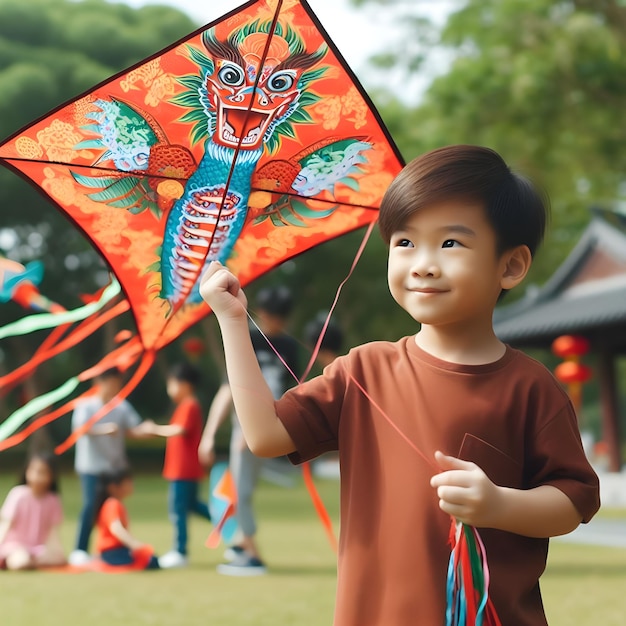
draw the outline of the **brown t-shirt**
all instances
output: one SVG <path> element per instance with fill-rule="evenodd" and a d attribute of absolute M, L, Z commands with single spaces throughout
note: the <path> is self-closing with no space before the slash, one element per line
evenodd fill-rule
<path fill-rule="evenodd" d="M 428 481 L 437 470 L 403 439 L 405 435 L 433 463 L 436 449 L 477 463 L 495 484 L 522 489 L 548 484 L 557 487 L 571 499 L 585 522 L 590 519 L 599 507 L 598 479 L 585 458 L 571 402 L 546 367 L 510 347 L 498 362 L 472 366 L 447 363 L 419 349 L 413 336 L 394 343 L 374 342 L 355 349 L 329 366 L 322 375 L 287 392 L 276 404 L 277 413 L 295 443 L 297 451 L 289 456 L 294 463 L 304 462 L 330 450 L 339 450 L 341 467 L 341 525 L 335 626 L 439 626 L 445 623 L 446 570 L 450 551 L 448 540 L 450 517 L 439 509 L 436 494 Z M 481 529 L 491 573 L 490 593 L 503 626 L 536 626 L 546 624 L 538 582 L 546 563 L 548 540 L 531 538 L 491 529 Z M 393 426 L 382 415 L 392 418 Z"/>

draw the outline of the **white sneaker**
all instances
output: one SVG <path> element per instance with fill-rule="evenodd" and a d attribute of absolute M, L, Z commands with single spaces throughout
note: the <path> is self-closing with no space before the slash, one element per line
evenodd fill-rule
<path fill-rule="evenodd" d="M 68 561 L 69 565 L 78 566 L 84 565 L 92 561 L 93 557 L 87 552 L 83 550 L 74 550 L 69 554 Z"/>
<path fill-rule="evenodd" d="M 165 569 L 186 567 L 188 564 L 188 560 L 186 556 L 176 551 L 171 551 L 158 558 L 158 561 L 160 568 Z"/>

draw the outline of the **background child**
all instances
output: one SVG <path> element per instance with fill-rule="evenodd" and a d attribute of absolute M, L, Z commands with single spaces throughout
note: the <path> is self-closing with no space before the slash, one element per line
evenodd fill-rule
<path fill-rule="evenodd" d="M 548 537 L 567 533 L 591 518 L 599 506 L 598 480 L 583 453 L 576 416 L 565 392 L 544 366 L 499 341 L 492 328 L 492 314 L 500 295 L 523 281 L 544 231 L 546 216 L 544 201 L 528 181 L 512 173 L 497 152 L 476 146 L 450 146 L 426 154 L 408 164 L 391 184 L 382 201 L 378 218 L 382 236 L 389 245 L 388 280 L 391 295 L 421 327 L 418 333 L 395 342 L 372 342 L 337 358 L 320 376 L 290 390 L 276 403 L 261 374 L 247 331 L 246 298 L 236 277 L 218 263 L 210 264 L 199 289 L 220 323 L 234 404 L 250 450 L 262 456 L 289 454 L 292 462 L 303 462 L 331 450 L 339 450 L 341 462 L 341 531 L 335 623 L 342 626 L 445 623 L 450 517 L 481 529 L 490 569 L 490 596 L 503 625 L 544 626 L 546 622 L 538 583 L 547 558 Z"/>
<path fill-rule="evenodd" d="M 199 449 L 199 458 L 207 467 L 213 464 L 215 456 L 214 447 L 216 434 L 220 425 L 231 415 L 232 428 L 230 446 L 229 465 L 234 479 L 237 496 L 236 518 L 242 536 L 236 545 L 230 547 L 224 554 L 228 562 L 217 566 L 218 573 L 235 576 L 250 576 L 266 574 L 267 568 L 261 557 L 256 539 L 257 527 L 253 499 L 262 469 L 263 460 L 252 453 L 247 446 L 236 414 L 233 410 L 231 390 L 228 383 L 224 383 L 217 392 L 211 406 Z M 293 300 L 290 290 L 283 285 L 264 288 L 257 293 L 256 308 L 259 329 L 252 327 L 250 333 L 256 359 L 260 366 L 262 374 L 274 397 L 279 398 L 294 382 L 292 375 L 282 362 L 281 357 L 292 372 L 299 376 L 299 346 L 295 339 L 285 332 L 293 306 Z"/>
<path fill-rule="evenodd" d="M 114 474 L 103 476 L 100 487 L 101 492 L 97 515 L 97 524 L 98 534 L 96 548 L 101 560 L 112 566 L 126 566 L 133 565 L 140 569 L 157 569 L 159 564 L 150 547 L 137 539 L 130 533 L 128 516 L 123 500 L 133 494 L 133 481 L 129 470 L 123 470 Z"/>
<path fill-rule="evenodd" d="M 160 557 L 159 563 L 162 568 L 182 567 L 188 565 L 187 552 L 188 534 L 187 519 L 189 511 L 195 513 L 208 520 L 211 520 L 207 504 L 199 500 L 198 495 L 199 482 L 205 474 L 198 458 L 198 448 L 202 432 L 203 415 L 201 406 L 195 395 L 195 391 L 200 379 L 198 370 L 189 364 L 181 363 L 171 368 L 166 381 L 168 395 L 177 406 L 168 425 L 158 425 L 153 422 L 144 422 L 142 432 L 149 435 L 167 438 L 163 474 L 169 482 L 168 509 L 174 529 L 173 550 Z"/>
<path fill-rule="evenodd" d="M 80 565 L 89 561 L 90 557 L 88 553 L 90 535 L 96 518 L 96 501 L 99 489 L 99 483 L 102 476 L 124 470 L 129 467 L 126 452 L 126 437 L 139 437 L 140 417 L 128 401 L 124 400 L 105 415 L 84 435 L 77 440 L 75 448 L 75 469 L 80 479 L 82 499 L 82 506 L 78 522 L 75 548 L 70 555 L 69 560 L 72 565 Z M 72 416 L 72 429 L 75 430 L 84 424 L 105 404 L 119 393 L 123 385 L 123 375 L 119 369 L 111 368 L 101 373 L 94 381 L 97 393 L 86 398 L 77 405 Z"/>
<path fill-rule="evenodd" d="M 57 473 L 53 455 L 38 454 L 31 457 L 27 464 L 20 484 L 10 490 L 0 512 L 0 568 L 4 567 L 11 570 L 21 570 L 47 566 L 64 565 L 65 558 L 59 535 L 59 527 L 62 521 L 62 508 L 59 493 Z"/>

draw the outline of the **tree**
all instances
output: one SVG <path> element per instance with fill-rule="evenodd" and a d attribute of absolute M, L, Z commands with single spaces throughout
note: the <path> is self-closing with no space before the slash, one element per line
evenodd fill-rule
<path fill-rule="evenodd" d="M 191 19 L 175 9 L 164 7 L 147 7 L 136 10 L 122 4 L 111 4 L 102 0 L 75 2 L 68 0 L 30 0 L 23 2 L 0 0 L 0 137 L 5 137 L 62 103 L 192 31 L 195 26 Z M 52 209 L 49 202 L 3 167 L 0 171 L 0 205 L 2 209 L 1 229 L 12 229 L 10 234 L 4 231 L 4 253 L 21 262 L 45 257 L 46 271 L 43 287 L 62 303 L 77 304 L 77 294 L 92 291 L 102 280 L 102 264 L 80 233 Z"/>
<path fill-rule="evenodd" d="M 0 137 L 4 138 L 45 113 L 121 70 L 159 50 L 194 30 L 197 26 L 180 11 L 163 6 L 134 9 L 122 4 L 111 4 L 102 0 L 73 1 L 69 0 L 0 0 Z M 45 263 L 45 271 L 42 292 L 68 308 L 81 305 L 79 294 L 93 292 L 107 280 L 106 268 L 85 237 L 28 184 L 4 168 L 0 168 L 0 254 L 24 263 L 37 258 Z M 83 369 L 103 349 L 103 335 L 99 334 L 86 342 L 82 350 L 72 351 L 55 358 L 54 364 L 39 369 L 30 393 L 52 388 Z M 38 334 L 2 341 L 0 352 L 0 369 L 9 370 L 28 359 L 42 339 Z M 16 304 L 8 303 L 0 306 L 0 326 L 25 314 Z M 24 399 L 14 395 L 4 413 Z M 132 319 L 128 318 L 123 322 L 132 327 Z M 146 401 L 156 396 L 147 392 Z"/>
<path fill-rule="evenodd" d="M 421 102 L 413 106 L 397 102 L 388 103 L 381 108 L 407 159 L 436 146 L 454 143 L 477 143 L 495 148 L 512 164 L 547 189 L 552 201 L 552 227 L 530 277 L 541 283 L 551 274 L 572 247 L 589 219 L 587 208 L 592 204 L 614 205 L 625 200 L 626 130 L 621 122 L 626 101 L 626 6 L 615 0 L 470 0 L 457 3 L 441 30 L 414 20 L 414 39 L 446 48 L 451 58 L 448 68 L 430 84 Z M 411 55 L 401 51 L 381 60 L 411 69 L 428 58 L 423 46 Z M 403 4 L 389 0 L 385 4 Z"/>

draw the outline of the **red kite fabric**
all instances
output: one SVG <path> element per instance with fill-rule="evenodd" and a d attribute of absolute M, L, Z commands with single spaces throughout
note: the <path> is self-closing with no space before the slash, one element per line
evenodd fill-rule
<path fill-rule="evenodd" d="M 306 3 L 295 0 L 254 0 L 52 112 L 0 145 L 0 161 L 31 180 L 84 232 L 102 254 L 120 282 L 134 313 L 141 341 L 146 351 L 162 348 L 210 311 L 199 296 L 198 281 L 207 263 L 217 258 L 237 274 L 244 285 L 286 260 L 322 242 L 375 221 L 383 193 L 403 162 L 369 99 Z"/>

